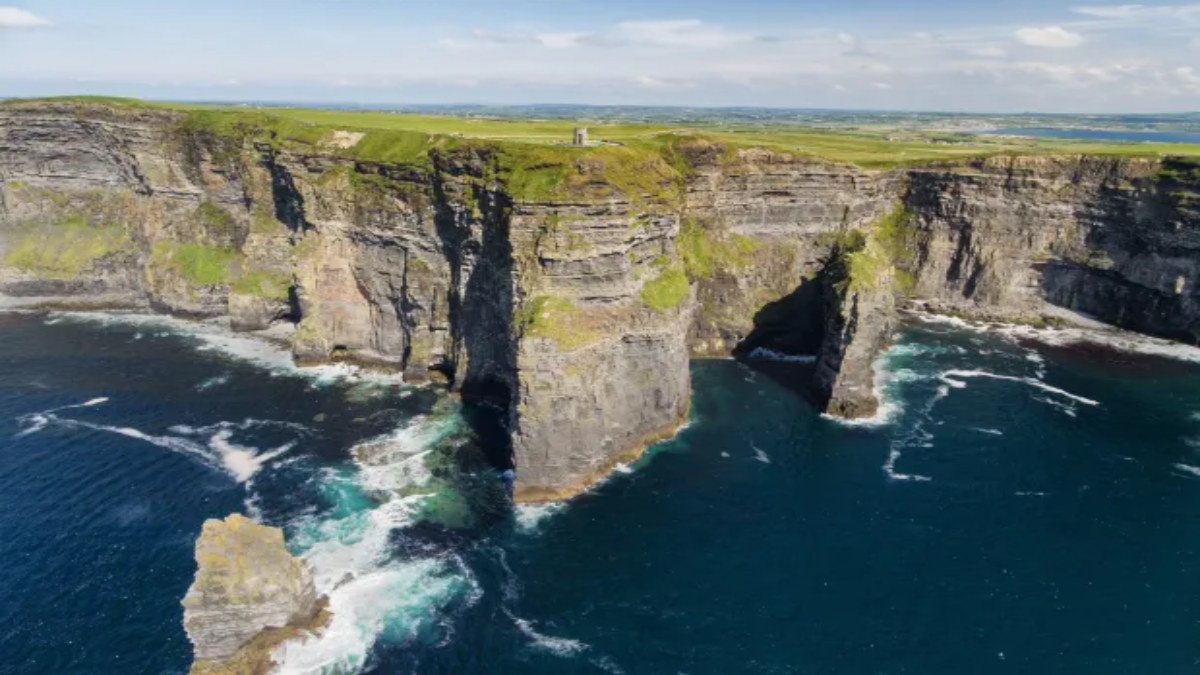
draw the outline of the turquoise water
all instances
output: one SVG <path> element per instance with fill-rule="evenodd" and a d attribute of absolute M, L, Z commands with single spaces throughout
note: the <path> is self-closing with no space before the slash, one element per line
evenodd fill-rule
<path fill-rule="evenodd" d="M 522 507 L 509 516 L 497 504 L 491 472 L 471 459 L 476 443 L 456 406 L 429 393 L 332 371 L 302 376 L 267 352 L 197 332 L 186 324 L 0 314 L 0 611 L 0 673 L 157 673 L 186 671 L 189 654 L 178 605 L 194 570 L 190 547 L 203 519 L 242 510 L 287 529 L 292 546 L 314 566 L 341 622 L 327 636 L 284 654 L 286 672 L 465 673 L 1194 673 L 1200 652 L 1200 365 L 1090 349 L 1023 346 L 1004 337 L 937 324 L 909 326 L 884 361 L 889 420 L 853 427 L 819 416 L 789 386 L 783 365 L 696 361 L 693 421 L 677 438 L 564 507 Z M 350 448 L 382 437 L 394 448 L 369 466 L 356 462 Z M 466 471 L 446 473 L 442 457 L 466 458 Z M 403 498 L 381 488 L 405 485 Z"/>

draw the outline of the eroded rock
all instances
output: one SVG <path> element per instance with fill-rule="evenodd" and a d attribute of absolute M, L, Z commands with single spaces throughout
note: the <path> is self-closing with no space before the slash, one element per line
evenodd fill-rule
<path fill-rule="evenodd" d="M 204 525 L 196 546 L 197 573 L 194 581 L 183 601 L 185 629 L 194 649 L 193 673 L 266 673 L 271 669 L 270 651 L 280 643 L 318 630 L 327 624 L 329 618 L 324 597 L 317 594 L 310 571 L 305 563 L 286 551 L 282 530 L 261 525 L 239 514 L 233 514 L 223 520 L 210 519 Z"/>

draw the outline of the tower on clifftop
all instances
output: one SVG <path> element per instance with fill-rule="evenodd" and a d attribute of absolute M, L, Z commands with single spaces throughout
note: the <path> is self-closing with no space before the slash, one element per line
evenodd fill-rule
<path fill-rule="evenodd" d="M 588 130 L 584 127 L 578 127 L 574 129 L 573 138 L 573 146 L 586 146 L 588 143 Z"/>

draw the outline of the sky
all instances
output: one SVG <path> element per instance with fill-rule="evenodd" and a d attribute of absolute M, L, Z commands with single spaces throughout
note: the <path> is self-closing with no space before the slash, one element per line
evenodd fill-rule
<path fill-rule="evenodd" d="M 560 103 L 704 106 L 747 106 L 988 112 L 1171 112 L 1200 110 L 1200 4 L 1112 4 L 1050 0 L 847 0 L 820 2 L 808 0 L 447 0 L 289 0 L 24 0 L 18 5 L 0 5 L 0 97 L 90 93 L 178 100 L 234 100 L 384 104 L 461 103 L 502 104 Z"/>

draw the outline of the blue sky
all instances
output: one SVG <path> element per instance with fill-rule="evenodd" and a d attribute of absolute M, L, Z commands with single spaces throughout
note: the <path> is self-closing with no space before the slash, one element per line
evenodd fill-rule
<path fill-rule="evenodd" d="M 985 111 L 1134 112 L 1200 110 L 1200 3 L 1142 4 L 1016 0 L 844 0 L 837 2 L 766 0 L 714 1 L 464 0 L 429 2 L 410 0 L 268 1 L 264 0 L 25 0 L 19 5 L 0 5 L 0 96 L 99 93 L 160 98 L 317 101 L 380 103 L 559 103 L 774 106 Z"/>

